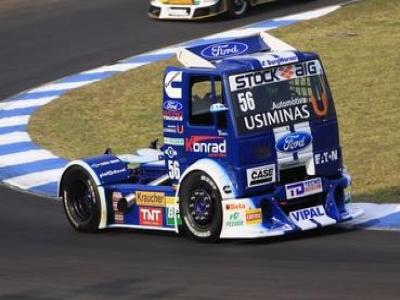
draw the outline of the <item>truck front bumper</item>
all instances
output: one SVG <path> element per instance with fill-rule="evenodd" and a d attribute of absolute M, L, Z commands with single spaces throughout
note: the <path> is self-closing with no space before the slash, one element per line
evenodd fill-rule
<path fill-rule="evenodd" d="M 287 200 L 285 186 L 277 186 L 270 193 L 244 198 L 226 199 L 222 201 L 223 213 L 223 223 L 220 238 L 258 238 L 283 235 L 296 232 L 319 228 L 353 219 L 359 216 L 363 213 L 362 209 L 351 208 L 347 205 L 350 200 L 349 188 L 350 186 L 350 177 L 344 174 L 341 178 L 333 179 L 321 178 L 322 182 L 322 192 L 309 196 Z"/>
<path fill-rule="evenodd" d="M 225 12 L 227 8 L 224 0 L 216 0 L 216 1 L 204 4 L 192 5 L 178 5 L 162 4 L 156 1 L 152 1 L 149 8 L 148 15 L 153 18 L 160 19 L 172 19 L 176 20 L 179 19 L 183 20 L 194 19 L 200 19 L 217 15 Z"/>

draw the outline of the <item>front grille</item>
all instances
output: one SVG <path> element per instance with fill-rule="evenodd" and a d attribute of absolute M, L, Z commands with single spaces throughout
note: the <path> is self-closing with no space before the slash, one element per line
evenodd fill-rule
<path fill-rule="evenodd" d="M 288 216 L 289 212 L 298 210 L 302 209 L 319 205 L 324 205 L 326 197 L 326 193 L 321 193 L 317 194 L 300 198 L 283 201 L 279 202 L 279 206 Z"/>
<path fill-rule="evenodd" d="M 307 175 L 305 166 L 301 166 L 288 169 L 284 169 L 280 170 L 280 184 L 284 185 L 288 183 L 291 183 L 305 180 L 310 178 L 311 177 Z"/>

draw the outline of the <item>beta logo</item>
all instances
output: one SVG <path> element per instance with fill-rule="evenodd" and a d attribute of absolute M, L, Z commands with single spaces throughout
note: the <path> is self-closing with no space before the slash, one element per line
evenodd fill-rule
<path fill-rule="evenodd" d="M 311 144 L 312 141 L 312 137 L 309 133 L 305 132 L 294 132 L 287 134 L 282 137 L 278 140 L 276 144 L 276 148 L 279 152 L 286 153 L 290 153 L 299 151 L 307 147 Z"/>
<path fill-rule="evenodd" d="M 322 182 L 321 178 L 314 178 L 309 180 L 298 182 L 293 183 L 285 185 L 286 195 L 287 200 L 296 198 L 303 197 L 315 194 L 320 193 L 323 191 Z"/>
<path fill-rule="evenodd" d="M 163 226 L 163 210 L 160 208 L 139 207 L 139 221 L 140 225 L 157 226 Z"/>
<path fill-rule="evenodd" d="M 325 211 L 322 205 L 318 205 L 320 206 L 316 206 L 291 212 L 290 213 L 290 217 L 297 223 L 304 221 L 321 217 L 326 216 Z"/>
<path fill-rule="evenodd" d="M 201 51 L 201 56 L 202 56 L 209 59 L 220 59 L 226 57 L 238 55 L 245 53 L 248 49 L 248 45 L 245 44 L 240 42 L 230 42 L 228 43 L 224 43 L 214 44 L 210 46 L 207 47 Z"/>
<path fill-rule="evenodd" d="M 252 187 L 259 186 L 275 182 L 275 166 L 276 165 L 273 164 L 269 165 L 264 165 L 259 167 L 248 169 L 246 170 L 247 176 L 247 183 L 248 187 Z"/>
<path fill-rule="evenodd" d="M 207 156 L 214 157 L 224 157 L 227 152 L 227 146 L 226 141 L 223 137 L 207 136 L 193 136 L 185 139 L 185 150 L 188 152 L 201 153 L 205 153 L 209 155 Z"/>

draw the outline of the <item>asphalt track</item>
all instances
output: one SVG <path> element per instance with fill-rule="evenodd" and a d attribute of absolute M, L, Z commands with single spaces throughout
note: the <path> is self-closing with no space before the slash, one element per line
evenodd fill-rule
<path fill-rule="evenodd" d="M 332 228 L 290 238 L 255 241 L 227 241 L 211 245 L 205 245 L 169 234 L 144 232 L 116 231 L 91 235 L 75 233 L 66 222 L 59 202 L 0 187 L 0 299 L 244 299 L 400 299 L 399 277 L 400 273 L 400 234 L 392 232 L 364 231 L 344 231 Z M 264 19 L 286 15 L 297 11 L 339 2 L 322 0 L 311 2 L 287 1 L 266 5 L 253 12 L 247 19 L 190 23 L 156 22 L 148 20 L 145 15 L 147 2 L 143 0 L 86 0 L 35 0 L 33 4 L 18 0 L 18 8 L 0 4 L 0 99 L 30 87 L 141 52 Z"/>

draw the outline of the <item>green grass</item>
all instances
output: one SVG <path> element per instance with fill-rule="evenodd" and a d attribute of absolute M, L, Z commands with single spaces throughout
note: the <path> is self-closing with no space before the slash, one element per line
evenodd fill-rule
<path fill-rule="evenodd" d="M 353 5 L 345 7 L 333 14 L 316 20 L 301 23 L 274 31 L 273 34 L 300 49 L 318 52 L 323 60 L 333 92 L 340 123 L 341 137 L 345 162 L 353 177 L 353 194 L 357 200 L 387 202 L 400 202 L 400 85 L 398 81 L 400 76 L 400 6 L 397 1 L 387 0 L 366 0 Z M 71 92 L 43 108 L 33 116 L 29 126 L 29 131 L 35 142 L 63 157 L 74 158 L 97 154 L 110 145 L 117 152 L 129 152 L 139 147 L 147 146 L 150 140 L 160 137 L 162 133 L 161 122 L 162 73 L 165 65 L 178 63 L 174 59 L 142 67 L 89 86 Z"/>

